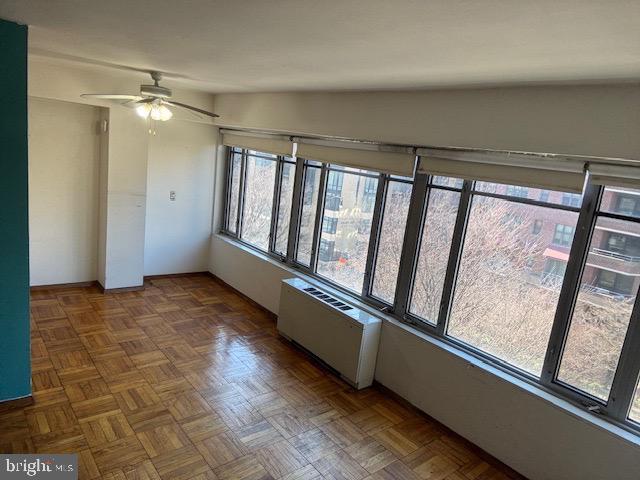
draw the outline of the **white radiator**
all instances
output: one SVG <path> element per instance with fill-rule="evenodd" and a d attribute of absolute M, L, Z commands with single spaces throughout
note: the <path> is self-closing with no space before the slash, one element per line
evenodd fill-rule
<path fill-rule="evenodd" d="M 354 306 L 350 305 L 298 278 L 283 280 L 282 284 L 277 329 L 285 337 L 297 343 L 339 372 L 344 379 L 357 389 L 369 387 L 373 381 L 382 320 Z"/>

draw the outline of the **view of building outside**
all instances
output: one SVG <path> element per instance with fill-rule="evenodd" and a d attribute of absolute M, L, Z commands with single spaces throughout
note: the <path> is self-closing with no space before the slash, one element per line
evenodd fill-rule
<path fill-rule="evenodd" d="M 361 175 L 356 171 L 329 170 L 328 174 L 318 256 L 317 272 L 338 284 L 357 292 L 362 291 L 377 188 L 379 178 Z"/>
<path fill-rule="evenodd" d="M 536 376 L 540 376 L 579 214 L 559 207 L 581 208 L 581 195 L 526 187 L 475 182 L 447 330 L 448 335 Z M 640 281 L 640 223 L 598 215 L 558 373 L 558 380 L 597 398 L 608 399 Z M 319 237 L 317 274 L 358 293 L 362 291 L 379 178 L 366 172 L 332 167 L 327 171 L 326 188 Z M 462 180 L 435 177 L 432 181 L 417 259 L 409 307 L 409 312 L 434 325 L 438 319 L 443 286 L 460 196 L 460 191 L 439 189 L 438 185 L 456 189 L 462 188 Z M 411 193 L 411 183 L 392 179 L 388 180 L 373 276 L 371 295 L 393 305 Z M 247 157 L 247 175 L 243 203 L 242 238 L 262 248 L 267 249 L 272 210 L 272 195 L 275 178 L 275 161 Z M 320 184 L 320 164 L 310 164 L 305 167 L 297 261 L 309 265 Z M 640 218 L 640 191 L 626 188 L 605 188 L 599 211 Z M 295 167 L 291 166 L 287 174 L 283 174 L 278 222 L 281 249 L 285 250 Z M 230 207 L 238 203 L 234 189 L 239 163 L 233 161 Z M 635 395 L 630 418 L 640 422 L 640 388 Z M 524 198 L 544 203 L 533 205 L 508 199 Z M 486 193 L 509 197 L 498 198 Z"/>
<path fill-rule="evenodd" d="M 540 375 L 555 314 L 566 263 L 559 265 L 556 260 L 558 251 L 567 256 L 573 238 L 556 244 L 554 223 L 561 222 L 573 231 L 579 215 L 574 212 L 558 211 L 552 208 L 519 203 L 492 197 L 473 195 L 454 294 L 448 328 L 448 334 L 536 376 Z M 543 221 L 542 229 L 537 233 L 533 233 L 537 220 Z"/>

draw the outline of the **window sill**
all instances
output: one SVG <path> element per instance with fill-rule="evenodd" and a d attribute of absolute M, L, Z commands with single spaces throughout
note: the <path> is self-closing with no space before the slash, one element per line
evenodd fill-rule
<path fill-rule="evenodd" d="M 213 233 L 212 237 L 252 255 L 261 260 L 279 268 L 311 284 L 328 292 L 334 296 L 382 319 L 384 323 L 401 330 L 445 351 L 452 356 L 467 363 L 469 367 L 479 369 L 496 377 L 506 383 L 510 384 L 568 414 L 594 427 L 605 431 L 614 437 L 625 441 L 640 448 L 640 435 L 586 410 L 584 407 L 558 396 L 540 385 L 491 363 L 484 359 L 460 348 L 456 345 L 441 338 L 437 338 L 400 321 L 396 318 L 384 313 L 359 299 L 338 289 L 316 277 L 310 276 L 258 250 L 245 245 L 222 233 Z"/>

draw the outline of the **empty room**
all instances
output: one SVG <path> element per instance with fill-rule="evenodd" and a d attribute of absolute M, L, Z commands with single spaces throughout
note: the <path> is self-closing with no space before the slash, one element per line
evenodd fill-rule
<path fill-rule="evenodd" d="M 28 0 L 0 0 L 0 463 L 1 479 L 162 480 L 640 480 L 640 2 L 636 0 L 314 0 Z"/>

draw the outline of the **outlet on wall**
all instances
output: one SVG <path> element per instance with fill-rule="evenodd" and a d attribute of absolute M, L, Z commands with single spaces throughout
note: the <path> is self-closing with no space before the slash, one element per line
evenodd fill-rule
<path fill-rule="evenodd" d="M 174 191 L 170 191 L 169 196 L 170 201 L 175 201 L 176 199 L 176 192 Z"/>

